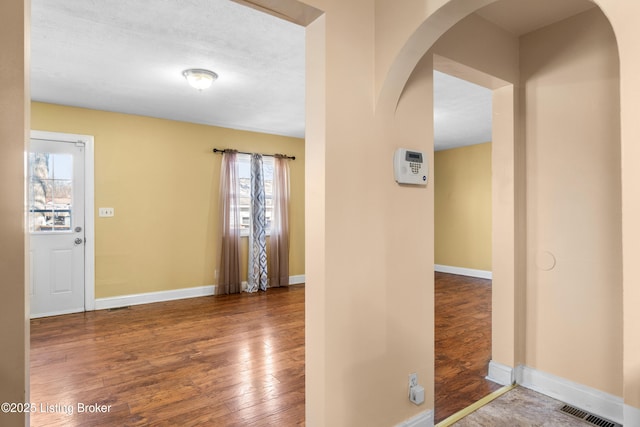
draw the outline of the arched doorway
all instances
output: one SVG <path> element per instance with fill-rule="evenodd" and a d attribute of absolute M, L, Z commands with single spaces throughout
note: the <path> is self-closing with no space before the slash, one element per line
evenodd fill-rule
<path fill-rule="evenodd" d="M 495 282 L 493 350 L 494 373 L 505 382 L 534 383 L 538 380 L 527 377 L 533 370 L 584 385 L 612 396 L 622 396 L 622 269 L 620 159 L 618 63 L 616 40 L 608 21 L 599 9 L 586 7 L 573 17 L 567 17 L 531 35 L 515 34 L 518 47 L 517 76 L 510 81 L 516 85 L 510 101 L 519 113 L 513 117 L 510 148 L 506 146 L 498 184 L 506 191 L 507 203 L 502 205 L 505 222 L 494 221 L 494 231 L 504 243 L 495 251 L 502 259 L 493 265 Z M 583 347 L 581 342 L 595 331 L 602 331 L 598 339 L 607 343 L 608 350 L 597 355 Z M 596 112 L 570 106 L 586 93 L 597 98 L 577 102 L 578 105 L 606 105 L 602 110 Z M 457 37 L 451 55 L 461 62 L 464 55 L 460 47 L 474 39 Z M 611 419 L 622 420 L 622 405 L 618 404 L 615 410 L 608 414 Z M 597 163 L 594 175 L 581 171 L 589 163 Z M 593 277 L 609 277 L 604 285 L 592 282 Z M 575 85 L 595 88 L 573 92 Z M 573 355 L 570 359 L 562 354 L 568 347 Z M 592 144 L 580 145 L 597 135 Z M 495 4 L 496 8 L 511 2 L 503 1 Z M 602 212 L 594 206 L 609 206 Z M 480 65 L 484 59 L 470 58 Z M 592 361 L 587 365 L 581 362 L 581 358 Z M 597 183 L 589 180 L 599 175 Z M 592 239 L 583 237 L 594 232 Z"/>

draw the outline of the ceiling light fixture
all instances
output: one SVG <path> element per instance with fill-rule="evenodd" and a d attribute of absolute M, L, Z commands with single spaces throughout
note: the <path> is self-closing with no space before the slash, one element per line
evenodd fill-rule
<path fill-rule="evenodd" d="M 219 77 L 215 72 L 209 70 L 203 69 L 188 69 L 181 72 L 191 86 L 201 91 L 210 87 L 213 82 Z"/>

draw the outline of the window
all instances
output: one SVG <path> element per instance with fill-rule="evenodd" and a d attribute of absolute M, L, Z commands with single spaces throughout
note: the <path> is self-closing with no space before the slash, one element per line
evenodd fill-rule
<path fill-rule="evenodd" d="M 28 157 L 29 171 L 29 231 L 34 232 L 43 232 L 70 231 L 71 225 L 73 157 L 69 154 L 62 154 L 31 152 Z"/>
<path fill-rule="evenodd" d="M 240 188 L 239 193 L 239 212 L 241 236 L 249 236 L 251 202 L 250 191 L 251 176 L 250 169 L 250 155 L 246 154 L 237 154 L 238 163 L 239 183 Z M 262 156 L 265 193 L 265 202 L 266 210 L 265 214 L 267 235 L 270 234 L 272 214 L 273 212 L 273 168 L 274 166 L 273 157 L 269 156 Z"/>

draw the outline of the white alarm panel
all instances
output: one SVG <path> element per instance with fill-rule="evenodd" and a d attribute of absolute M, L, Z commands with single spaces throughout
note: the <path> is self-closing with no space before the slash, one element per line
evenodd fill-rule
<path fill-rule="evenodd" d="M 423 152 L 401 148 L 398 148 L 394 154 L 394 171 L 395 181 L 400 184 L 427 185 L 428 167 L 426 157 Z"/>

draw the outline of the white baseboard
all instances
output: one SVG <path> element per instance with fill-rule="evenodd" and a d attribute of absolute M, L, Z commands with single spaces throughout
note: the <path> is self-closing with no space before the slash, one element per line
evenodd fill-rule
<path fill-rule="evenodd" d="M 623 426 L 640 426 L 640 409 L 624 404 L 624 421 Z"/>
<path fill-rule="evenodd" d="M 396 427 L 434 427 L 434 415 L 432 410 L 428 410 L 417 415 L 397 425 Z"/>
<path fill-rule="evenodd" d="M 215 285 L 180 289 L 146 293 L 136 294 L 96 299 L 95 304 L 95 309 L 97 310 L 124 307 L 128 306 L 183 299 L 213 295 L 215 291 Z"/>
<path fill-rule="evenodd" d="M 492 272 L 483 270 L 472 269 L 460 267 L 441 265 L 435 264 L 433 269 L 437 272 L 468 276 L 473 277 L 488 279 L 492 279 Z"/>
<path fill-rule="evenodd" d="M 522 378 L 517 382 L 522 386 L 569 404 L 578 408 L 592 413 L 623 425 L 623 419 L 628 413 L 630 417 L 636 416 L 635 420 L 640 420 L 640 410 L 634 413 L 633 409 L 626 409 L 622 398 L 570 381 L 566 379 L 525 366 L 522 370 Z M 624 419 L 624 426 L 640 425 Z"/>
<path fill-rule="evenodd" d="M 129 306 L 190 298 L 208 296 L 215 294 L 216 285 L 210 285 L 208 286 L 196 287 L 172 290 L 146 293 L 126 295 L 106 298 L 100 298 L 95 300 L 95 310 L 116 308 Z M 295 276 L 290 276 L 290 285 L 305 283 L 305 275 L 297 275 Z M 242 292 L 247 289 L 247 282 L 242 282 L 241 287 Z"/>
<path fill-rule="evenodd" d="M 514 369 L 511 367 L 491 360 L 489 363 L 487 379 L 501 385 L 505 386 L 514 384 L 515 380 Z"/>
<path fill-rule="evenodd" d="M 289 277 L 289 285 L 291 285 L 304 284 L 306 280 L 305 275 L 295 275 Z"/>

